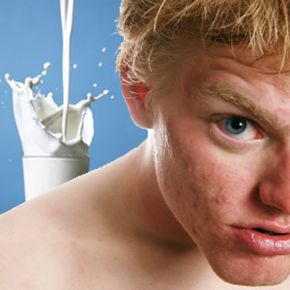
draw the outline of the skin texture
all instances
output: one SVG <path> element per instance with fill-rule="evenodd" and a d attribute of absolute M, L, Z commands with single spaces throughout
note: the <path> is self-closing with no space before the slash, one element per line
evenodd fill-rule
<path fill-rule="evenodd" d="M 41 197 L 20 206 L 0 217 L 0 231 L 7 233 L 0 241 L 0 289 L 7 289 L 49 289 L 109 289 L 202 290 L 249 289 L 243 285 L 259 285 L 256 289 L 289 290 L 290 255 L 276 255 L 268 256 L 257 253 L 239 241 L 233 233 L 233 226 L 246 227 L 255 223 L 265 222 L 282 226 L 290 226 L 290 160 L 289 131 L 290 102 L 289 73 L 273 74 L 279 65 L 275 56 L 254 61 L 249 52 L 236 47 L 234 58 L 232 50 L 224 47 L 213 47 L 206 51 L 197 43 L 192 44 L 192 53 L 184 55 L 168 73 L 167 81 L 163 84 L 153 83 L 148 87 L 141 83 L 131 86 L 123 82 L 123 93 L 133 120 L 137 125 L 148 129 L 148 138 L 136 149 L 106 166 L 74 180 Z M 228 88 L 243 95 L 265 111 L 267 117 L 264 121 L 234 104 L 209 94 L 205 94 L 200 87 L 209 86 Z M 241 134 L 230 134 L 226 120 L 234 115 L 252 120 Z M 122 80 L 126 79 L 126 72 L 122 71 Z M 262 285 L 276 285 L 270 288 Z M 15 278 L 15 271 L 20 274 Z"/>
<path fill-rule="evenodd" d="M 249 55 L 244 59 L 245 51 L 235 50 L 235 60 L 230 49 L 220 48 L 210 49 L 206 52 L 196 49 L 196 56 L 185 60 L 186 66 L 177 65 L 178 75 L 175 82 L 157 96 L 153 107 L 155 118 L 152 139 L 156 172 L 160 191 L 170 210 L 192 239 L 203 252 L 216 273 L 222 278 L 231 283 L 250 285 L 269 285 L 279 283 L 287 278 L 290 272 L 290 255 L 262 256 L 246 248 L 233 235 L 233 226 L 243 227 L 263 221 L 286 226 L 290 224 L 290 187 L 289 177 L 290 161 L 289 138 L 290 92 L 289 87 L 290 75 L 273 73 L 273 57 L 268 57 L 255 63 Z M 254 115 L 234 105 L 201 93 L 199 89 L 206 84 L 217 87 L 225 87 L 244 95 L 264 110 L 277 118 L 271 129 L 264 123 L 259 122 Z M 224 120 L 233 114 L 252 120 L 254 124 L 249 123 L 245 131 L 237 136 L 226 131 Z"/>

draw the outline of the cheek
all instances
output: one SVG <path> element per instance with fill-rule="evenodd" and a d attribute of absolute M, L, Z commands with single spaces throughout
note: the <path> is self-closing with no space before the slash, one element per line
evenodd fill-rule
<path fill-rule="evenodd" d="M 162 151 L 159 174 L 160 184 L 164 197 L 168 205 L 179 221 L 186 227 L 188 231 L 199 231 L 199 227 L 204 227 L 204 220 L 208 223 L 215 223 L 219 222 L 226 223 L 231 221 L 232 217 L 237 214 L 237 206 L 242 204 L 246 196 L 240 193 L 251 191 L 246 189 L 249 171 L 238 164 L 234 157 L 228 155 L 211 142 L 210 138 L 201 128 L 200 124 L 196 123 L 182 121 L 177 124 L 168 122 L 166 126 L 166 135 L 163 127 L 163 134 L 168 138 L 162 138 L 160 149 L 167 147 L 167 149 Z"/>

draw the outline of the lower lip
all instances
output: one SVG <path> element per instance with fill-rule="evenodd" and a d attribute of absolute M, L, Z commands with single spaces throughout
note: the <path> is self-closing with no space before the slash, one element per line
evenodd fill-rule
<path fill-rule="evenodd" d="M 245 245 L 252 250 L 258 254 L 263 255 L 271 256 L 280 255 L 290 255 L 290 234 L 284 235 L 273 236 L 256 231 L 251 229 L 247 229 L 234 227 L 234 232 L 236 237 Z"/>

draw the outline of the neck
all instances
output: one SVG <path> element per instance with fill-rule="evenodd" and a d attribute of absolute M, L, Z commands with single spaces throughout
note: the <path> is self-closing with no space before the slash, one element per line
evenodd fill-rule
<path fill-rule="evenodd" d="M 174 217 L 168 208 L 164 200 L 158 184 L 154 163 L 152 146 L 148 140 L 147 140 L 127 156 L 127 162 L 124 166 L 128 167 L 123 171 L 125 180 L 127 179 L 128 187 L 123 191 L 122 196 L 123 199 L 126 204 L 130 204 L 130 215 L 132 215 L 131 221 L 132 220 L 136 221 L 136 225 L 140 232 L 150 238 L 170 244 L 187 248 L 195 247 L 192 241 Z"/>

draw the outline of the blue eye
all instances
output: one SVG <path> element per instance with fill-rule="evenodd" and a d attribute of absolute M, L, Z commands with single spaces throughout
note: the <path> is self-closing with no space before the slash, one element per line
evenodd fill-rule
<path fill-rule="evenodd" d="M 227 116 L 222 116 L 222 118 L 216 122 L 215 123 L 217 129 L 225 135 L 226 135 L 231 138 L 241 142 L 248 141 L 252 141 L 264 138 L 264 134 L 263 133 L 259 128 L 259 127 L 255 122 L 248 119 L 244 117 L 235 115 L 229 115 Z"/>
<path fill-rule="evenodd" d="M 248 125 L 248 120 L 244 118 L 235 116 L 232 116 L 225 120 L 225 129 L 231 134 L 237 135 L 242 133 L 247 129 Z"/>

